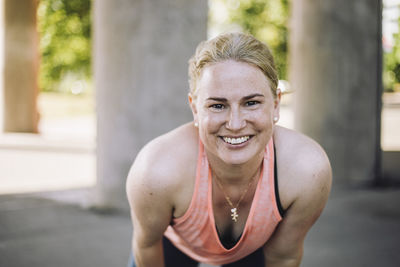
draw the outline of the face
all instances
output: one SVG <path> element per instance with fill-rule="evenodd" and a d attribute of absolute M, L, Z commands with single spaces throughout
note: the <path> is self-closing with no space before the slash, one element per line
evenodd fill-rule
<path fill-rule="evenodd" d="M 229 164 L 243 164 L 252 160 L 259 159 L 272 135 L 274 123 L 273 118 L 279 116 L 279 97 L 275 100 L 270 89 L 269 82 L 261 70 L 251 64 L 229 60 L 210 65 L 205 67 L 197 83 L 198 93 L 195 99 L 189 98 L 194 117 L 194 121 L 198 123 L 200 137 L 203 143 L 208 156 L 215 158 Z"/>

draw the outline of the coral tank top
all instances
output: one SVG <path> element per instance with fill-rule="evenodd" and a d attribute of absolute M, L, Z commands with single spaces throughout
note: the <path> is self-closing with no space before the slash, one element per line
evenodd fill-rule
<path fill-rule="evenodd" d="M 264 245 L 268 241 L 278 224 L 282 219 L 278 209 L 275 193 L 274 180 L 274 151 L 272 137 L 265 150 L 263 162 L 263 167 L 250 210 L 243 232 L 239 240 L 234 247 L 228 249 L 223 246 L 219 238 L 215 224 L 212 203 L 212 179 L 210 170 L 204 147 L 200 141 L 195 186 L 190 206 L 183 216 L 174 219 L 164 234 L 177 248 L 190 257 L 199 262 L 215 265 L 219 265 L 226 264 L 237 261 L 245 257 Z"/>

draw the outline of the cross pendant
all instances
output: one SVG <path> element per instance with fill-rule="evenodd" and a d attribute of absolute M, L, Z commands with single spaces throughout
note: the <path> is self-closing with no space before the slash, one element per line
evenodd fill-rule
<path fill-rule="evenodd" d="M 232 208 L 231 211 L 231 216 L 233 221 L 236 222 L 237 222 L 238 215 L 237 212 L 237 208 Z"/>

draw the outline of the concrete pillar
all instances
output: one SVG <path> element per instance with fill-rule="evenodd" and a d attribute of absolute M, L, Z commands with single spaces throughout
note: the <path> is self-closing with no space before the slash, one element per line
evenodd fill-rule
<path fill-rule="evenodd" d="M 37 0 L 3 0 L 1 4 L 3 5 L 4 27 L 4 49 L 1 50 L 3 63 L 3 75 L 2 79 L 3 97 L 3 130 L 7 132 L 37 132 L 38 116 L 36 100 L 37 100 L 38 88 L 37 82 L 39 51 L 38 50 L 38 34 L 36 28 L 36 20 Z"/>
<path fill-rule="evenodd" d="M 207 12 L 207 1 L 187 0 L 172 0 L 168 1 L 154 0 L 94 0 L 94 68 L 97 109 L 97 172 L 98 184 L 96 192 L 96 204 L 103 207 L 124 208 L 128 205 L 125 195 L 125 181 L 130 167 L 140 148 L 151 139 L 191 119 L 191 115 L 187 102 L 188 85 L 187 70 L 187 61 L 193 53 L 198 42 L 206 38 Z"/>
<path fill-rule="evenodd" d="M 326 0 L 322 1 L 304 0 L 292 1 L 292 9 L 290 43 L 290 82 L 295 92 L 295 116 L 296 128 L 315 139 L 326 149 L 332 164 L 335 183 L 360 184 L 373 182 L 380 174 L 380 126 L 381 104 L 381 1 L 348 0 Z"/>

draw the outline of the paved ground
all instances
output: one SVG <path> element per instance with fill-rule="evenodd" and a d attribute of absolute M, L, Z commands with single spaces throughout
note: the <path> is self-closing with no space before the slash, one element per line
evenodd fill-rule
<path fill-rule="evenodd" d="M 84 209 L 72 204 L 64 204 L 34 196 L 11 195 L 11 196 L 0 196 L 0 266 L 7 267 L 102 267 L 125 266 L 128 259 L 131 230 L 128 216 L 117 214 L 100 214 Z"/>
<path fill-rule="evenodd" d="M 322 266 L 328 267 L 333 266 L 361 266 L 365 267 L 369 266 L 398 267 L 400 263 L 399 243 L 400 239 L 400 210 L 398 206 L 400 202 L 400 189 L 396 188 L 379 190 L 361 189 L 345 190 L 335 189 L 321 218 L 313 228 L 308 237 L 305 244 L 305 254 L 302 266 L 309 266 L 313 267 Z"/>
<path fill-rule="evenodd" d="M 56 135 L 12 134 L 0 135 L 0 194 L 34 192 L 69 189 L 93 186 L 96 182 L 95 175 L 95 153 L 94 138 L 76 138 L 69 136 Z"/>

